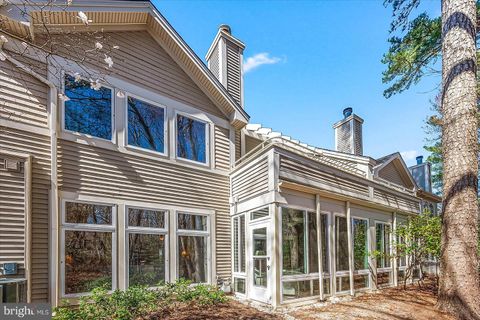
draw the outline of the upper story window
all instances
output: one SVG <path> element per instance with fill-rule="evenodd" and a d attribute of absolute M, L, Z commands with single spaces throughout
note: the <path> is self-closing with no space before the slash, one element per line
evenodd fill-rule
<path fill-rule="evenodd" d="M 77 132 L 104 139 L 112 140 L 112 90 L 105 87 L 101 87 L 97 90 L 91 87 L 90 82 L 83 80 L 76 81 L 73 76 L 65 75 L 65 94 L 68 98 L 65 102 L 64 126 L 66 130 Z"/>
<path fill-rule="evenodd" d="M 143 148 L 162 153 L 165 153 L 165 109 L 162 107 L 156 106 L 136 98 L 129 96 L 128 99 L 128 143 L 129 145 Z"/>
<path fill-rule="evenodd" d="M 177 132 L 176 151 L 177 157 L 201 163 L 207 163 L 207 123 L 182 115 L 178 114 L 176 121 Z"/>

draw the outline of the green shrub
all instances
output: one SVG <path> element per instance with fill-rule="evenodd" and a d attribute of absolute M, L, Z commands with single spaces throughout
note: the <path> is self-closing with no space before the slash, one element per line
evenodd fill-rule
<path fill-rule="evenodd" d="M 105 288 L 96 288 L 92 290 L 91 295 L 87 296 L 81 298 L 78 308 L 72 308 L 68 303 L 64 306 L 55 309 L 54 320 L 73 320 L 104 319 L 129 320 L 156 310 L 158 302 L 158 293 L 154 290 L 150 290 L 145 287 L 137 286 L 132 286 L 125 291 L 117 290 L 110 294 Z"/>
<path fill-rule="evenodd" d="M 214 286 L 202 284 L 192 286 L 187 290 L 183 290 L 178 293 L 177 299 L 182 302 L 194 302 L 200 305 L 214 305 L 220 303 L 225 303 L 226 299 L 225 293 Z"/>
<path fill-rule="evenodd" d="M 166 307 L 171 307 L 176 302 L 197 304 L 203 306 L 216 304 L 226 302 L 227 299 L 224 292 L 214 286 L 202 284 L 194 285 L 188 280 L 181 279 L 173 283 L 160 283 L 158 287 L 154 289 L 149 289 L 145 286 L 133 286 L 124 291 L 118 290 L 110 293 L 103 287 L 93 289 L 90 295 L 81 298 L 78 307 L 69 306 L 68 300 L 62 307 L 55 308 L 54 320 L 88 320 L 92 319 L 113 320 L 128 320 L 147 315 L 151 312 L 160 310 Z"/>

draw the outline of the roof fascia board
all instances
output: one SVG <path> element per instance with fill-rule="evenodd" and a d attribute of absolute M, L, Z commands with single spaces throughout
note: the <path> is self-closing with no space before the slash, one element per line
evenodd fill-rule
<path fill-rule="evenodd" d="M 32 11 L 39 11 L 40 5 L 51 5 L 49 8 L 49 11 L 76 11 L 79 9 L 87 9 L 90 11 L 102 11 L 102 8 L 126 9 L 125 11 L 137 8 L 148 8 L 152 9 L 153 7 L 150 1 L 122 1 L 108 0 L 104 1 L 84 0 L 78 0 L 74 1 L 69 5 L 63 4 L 65 5 L 57 4 L 53 5 L 51 0 L 37 0 L 33 3 L 31 2 L 25 3 L 25 1 L 15 0 L 11 0 L 7 3 L 16 6 L 20 6 L 24 8 L 30 9 Z M 75 10 L 70 9 L 75 7 Z"/>

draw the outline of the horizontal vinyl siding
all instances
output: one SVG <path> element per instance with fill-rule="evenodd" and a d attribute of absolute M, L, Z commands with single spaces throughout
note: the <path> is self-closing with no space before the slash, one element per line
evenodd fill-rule
<path fill-rule="evenodd" d="M 104 39 L 97 40 L 85 35 L 83 39 L 79 36 L 73 38 L 81 43 L 72 45 L 71 51 L 61 47 L 62 55 L 79 59 L 85 48 L 95 48 L 95 41 L 101 41 L 106 49 L 117 45 L 120 49 L 111 49 L 110 55 L 113 61 L 113 67 L 106 73 L 160 94 L 210 113 L 224 117 L 222 113 L 193 81 L 168 54 L 150 35 L 147 31 L 126 31 L 124 32 L 109 32 L 103 33 Z M 86 64 L 98 70 L 105 70 L 104 54 L 101 52 L 86 59 Z M 62 37 L 55 41 L 66 41 Z"/>
<path fill-rule="evenodd" d="M 7 262 L 18 262 L 19 276 L 25 275 L 25 242 L 26 238 L 25 231 L 26 224 L 25 215 L 25 179 L 24 170 L 12 170 L 0 168 L 0 264 Z M 0 162 L 6 158 L 0 152 Z"/>
<path fill-rule="evenodd" d="M 45 302 L 49 299 L 48 295 L 49 291 L 48 279 L 49 261 L 48 263 L 49 210 L 50 168 L 51 164 L 50 159 L 50 137 L 27 132 L 0 127 L 0 149 L 5 148 L 5 149 L 32 155 L 32 248 L 32 255 L 31 259 L 32 263 L 32 275 L 31 282 L 33 302 Z"/>
<path fill-rule="evenodd" d="M 229 130 L 215 125 L 215 166 L 217 169 L 228 170 L 230 169 L 230 147 Z"/>
<path fill-rule="evenodd" d="M 47 104 L 48 86 L 29 75 L 25 73 L 8 61 L 0 61 L 0 119 L 15 121 L 21 123 L 45 128 L 48 126 L 47 119 Z M 25 66 L 32 67 L 32 65 L 27 61 Z"/>
<path fill-rule="evenodd" d="M 386 180 L 394 183 L 398 185 L 407 187 L 404 182 L 399 173 L 392 162 L 383 168 L 378 172 L 379 177 L 380 177 Z"/>
<path fill-rule="evenodd" d="M 268 159 L 269 158 L 265 157 L 242 171 L 235 174 L 232 178 L 232 196 L 238 198 L 238 201 L 241 201 L 249 199 L 266 192 L 269 190 L 269 176 Z"/>
<path fill-rule="evenodd" d="M 223 278 L 230 277 L 231 269 L 229 210 L 229 184 L 228 177 L 151 159 L 144 158 L 140 156 L 125 154 L 96 147 L 63 140 L 59 140 L 58 174 L 60 190 L 78 192 L 85 195 L 135 201 L 142 201 L 177 206 L 216 210 L 217 274 Z"/>
<path fill-rule="evenodd" d="M 280 176 L 283 177 L 288 173 L 297 175 L 306 178 L 315 182 L 326 184 L 330 187 L 357 193 L 367 197 L 369 193 L 368 186 L 336 175 L 328 171 L 323 170 L 319 167 L 314 167 L 282 155 L 280 158 Z"/>

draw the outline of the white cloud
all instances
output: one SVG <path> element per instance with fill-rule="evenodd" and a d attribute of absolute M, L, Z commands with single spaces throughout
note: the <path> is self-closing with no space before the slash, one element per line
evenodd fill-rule
<path fill-rule="evenodd" d="M 247 73 L 262 65 L 271 64 L 276 64 L 282 61 L 282 59 L 278 57 L 270 57 L 270 54 L 266 52 L 262 53 L 259 53 L 247 58 L 244 62 L 243 67 L 244 74 L 245 73 Z"/>
<path fill-rule="evenodd" d="M 405 162 L 407 162 L 415 159 L 418 154 L 419 156 L 419 153 L 415 150 L 408 150 L 410 151 L 406 151 L 400 152 L 400 153 Z"/>

